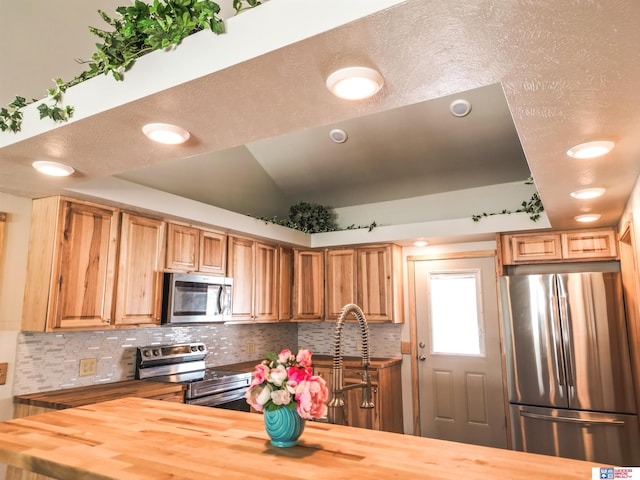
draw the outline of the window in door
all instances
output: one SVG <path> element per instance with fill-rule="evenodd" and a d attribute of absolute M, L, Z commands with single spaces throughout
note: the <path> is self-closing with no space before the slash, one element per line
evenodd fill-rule
<path fill-rule="evenodd" d="M 431 346 L 433 354 L 478 355 L 484 355 L 484 348 L 482 338 L 480 271 L 466 271 L 464 272 L 447 272 L 433 273 L 429 276 L 431 328 Z"/>

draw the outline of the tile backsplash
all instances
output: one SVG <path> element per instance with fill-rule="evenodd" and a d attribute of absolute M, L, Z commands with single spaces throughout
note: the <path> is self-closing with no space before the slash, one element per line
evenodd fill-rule
<path fill-rule="evenodd" d="M 401 338 L 402 324 L 369 324 L 369 357 L 401 357 Z M 333 355 L 333 337 L 335 322 L 319 322 L 317 323 L 299 323 L 298 328 L 298 342 L 299 348 L 309 348 L 314 354 Z M 362 353 L 358 349 L 361 333 L 358 323 L 344 323 L 342 337 L 343 356 L 358 356 Z"/>
<path fill-rule="evenodd" d="M 136 350 L 138 346 L 172 344 L 194 341 L 200 341 L 206 344 L 209 352 L 206 359 L 207 366 L 216 366 L 263 359 L 266 351 L 274 351 L 284 348 L 297 349 L 297 326 L 293 324 L 255 324 L 251 325 L 224 325 L 148 328 L 112 331 L 72 332 L 62 334 L 21 332 L 17 337 L 16 370 L 13 393 L 17 395 L 132 379 L 135 375 Z M 79 376 L 79 361 L 84 358 L 97 358 L 97 375 Z"/>
<path fill-rule="evenodd" d="M 288 348 L 295 352 L 299 348 L 310 348 L 314 354 L 331 355 L 334 323 L 314 323 L 222 325 L 146 328 L 123 330 L 57 333 L 40 333 L 22 332 L 18 334 L 16 357 L 16 371 L 13 394 L 17 395 L 132 379 L 135 375 L 136 350 L 138 346 L 172 344 L 195 341 L 201 341 L 206 344 L 209 352 L 206 359 L 207 366 L 216 366 L 263 359 L 266 352 Z M 370 324 L 369 329 L 370 357 L 400 357 L 401 325 L 384 325 Z M 358 343 L 360 332 L 358 324 L 346 323 L 343 332 L 343 355 L 348 356 L 359 356 Z M 95 375 L 79 376 L 79 361 L 84 358 L 97 358 L 97 371 Z"/>

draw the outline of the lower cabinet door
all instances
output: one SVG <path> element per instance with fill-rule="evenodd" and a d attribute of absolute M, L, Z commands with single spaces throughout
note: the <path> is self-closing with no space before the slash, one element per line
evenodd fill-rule
<path fill-rule="evenodd" d="M 378 386 L 373 384 L 371 390 L 371 398 L 375 408 L 368 409 L 360 408 L 362 397 L 362 388 L 355 388 L 345 392 L 345 420 L 347 425 L 351 426 L 376 430 L 380 430 L 380 419 L 379 414 L 380 408 L 378 390 Z"/>

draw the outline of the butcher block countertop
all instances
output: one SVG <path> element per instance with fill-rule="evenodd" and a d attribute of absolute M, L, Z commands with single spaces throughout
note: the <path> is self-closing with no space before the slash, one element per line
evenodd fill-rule
<path fill-rule="evenodd" d="M 433 479 L 462 478 L 466 480 L 509 479 L 589 479 L 596 464 L 580 461 L 442 441 L 418 437 L 308 421 L 298 445 L 290 448 L 278 448 L 270 445 L 260 414 L 189 405 L 139 398 L 126 398 L 11 420 L 0 424 L 0 461 L 56 478 L 92 480 L 115 479 L 119 480 L 276 478 L 280 480 L 305 479 Z"/>
<path fill-rule="evenodd" d="M 130 396 L 160 399 L 167 399 L 171 397 L 181 398 L 185 387 L 183 384 L 136 380 L 123 381 L 50 391 L 32 394 L 14 396 L 14 403 L 53 409 L 63 409 L 81 406 Z"/>

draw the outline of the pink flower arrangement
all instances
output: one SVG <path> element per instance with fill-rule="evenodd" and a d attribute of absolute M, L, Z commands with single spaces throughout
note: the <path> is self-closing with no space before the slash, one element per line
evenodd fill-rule
<path fill-rule="evenodd" d="M 267 358 L 255 367 L 252 382 L 245 396 L 248 404 L 258 411 L 269 410 L 284 408 L 295 409 L 302 419 L 317 419 L 326 417 L 327 411 L 328 390 L 324 379 L 318 376 L 313 375 L 312 362 L 312 354 L 309 350 L 301 349 L 296 356 L 289 349 L 284 349 L 277 355 L 271 352 L 267 354 Z"/>

